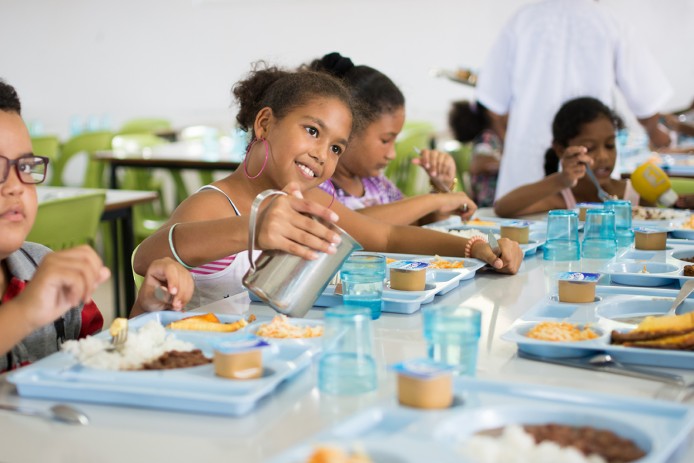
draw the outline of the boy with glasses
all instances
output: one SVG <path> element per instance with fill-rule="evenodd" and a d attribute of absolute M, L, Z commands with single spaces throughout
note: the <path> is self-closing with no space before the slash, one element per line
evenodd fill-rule
<path fill-rule="evenodd" d="M 58 350 L 63 341 L 96 333 L 102 328 L 103 318 L 90 296 L 98 285 L 108 279 L 110 274 L 94 250 L 87 245 L 55 253 L 40 244 L 24 242 L 36 218 L 38 205 L 35 185 L 44 181 L 48 159 L 33 154 L 30 136 L 21 116 L 21 104 L 14 88 L 0 80 L 0 372 L 26 365 Z M 181 266 L 169 258 L 152 262 L 131 314 L 167 309 L 180 310 L 193 294 L 193 283 L 189 273 Z M 154 295 L 154 288 L 165 285 L 173 297 L 169 303 L 160 302 Z"/>

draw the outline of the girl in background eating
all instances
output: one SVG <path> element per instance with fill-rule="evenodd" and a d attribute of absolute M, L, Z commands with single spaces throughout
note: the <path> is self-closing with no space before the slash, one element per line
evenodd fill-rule
<path fill-rule="evenodd" d="M 337 76 L 348 88 L 355 102 L 355 124 L 349 145 L 341 156 L 330 182 L 323 183 L 320 187 L 329 194 L 335 194 L 337 200 L 349 208 L 389 223 L 405 225 L 415 223 L 424 224 L 444 219 L 456 212 L 464 219 L 470 218 L 478 206 L 463 192 L 455 192 L 447 194 L 428 194 L 405 198 L 400 190 L 384 175 L 383 171 L 396 156 L 395 142 L 404 125 L 405 117 L 405 100 L 402 93 L 389 77 L 373 68 L 362 65 L 355 66 L 350 59 L 334 52 L 313 61 L 307 68 Z M 454 159 L 447 153 L 422 148 L 421 156 L 412 161 L 422 166 L 430 177 L 436 177 L 452 192 L 456 184 L 456 167 Z"/>
<path fill-rule="evenodd" d="M 317 187 L 333 174 L 339 157 L 345 150 L 352 128 L 351 96 L 340 81 L 326 74 L 308 71 L 288 72 L 273 67 L 257 69 L 234 87 L 233 92 L 240 105 L 237 122 L 252 135 L 243 166 L 228 176 L 189 197 L 176 209 L 168 222 L 139 246 L 134 263 L 138 274 L 154 259 L 169 255 L 193 270 L 197 294 L 189 306 L 201 305 L 244 291 L 241 280 L 247 269 L 249 214 L 254 198 L 266 189 L 283 189 L 287 194 L 266 201 L 259 214 L 257 243 L 259 249 L 284 251 L 307 259 L 316 259 L 319 252 L 334 253 L 338 235 L 309 216 L 319 217 L 329 222 L 336 222 L 366 249 L 373 251 L 471 256 L 487 262 L 500 272 L 515 274 L 522 260 L 522 253 L 516 242 L 500 239 L 501 256 L 497 257 L 486 242 L 414 227 L 396 226 L 375 220 L 346 208 Z"/>
<path fill-rule="evenodd" d="M 493 205 L 495 196 L 497 180 L 503 147 L 503 135 L 505 131 L 506 117 L 492 117 L 491 113 L 479 102 L 464 101 L 454 102 L 449 112 L 449 126 L 453 132 L 455 139 L 463 143 L 472 142 L 472 159 L 470 165 L 472 196 L 478 207 L 488 207 Z"/>
<path fill-rule="evenodd" d="M 609 108 L 595 98 L 584 97 L 568 101 L 559 109 L 552 124 L 553 140 L 552 147 L 548 149 L 545 155 L 545 178 L 537 182 L 519 187 L 496 201 L 494 207 L 496 214 L 502 217 L 513 217 L 556 209 L 574 209 L 577 203 L 588 202 L 600 202 L 596 187 L 586 175 L 586 165 L 591 167 L 601 186 L 609 195 L 630 200 L 637 205 L 639 198 L 628 181 L 610 178 L 616 162 L 616 131 L 622 124 L 620 118 Z M 558 171 L 559 162 L 562 168 Z"/>

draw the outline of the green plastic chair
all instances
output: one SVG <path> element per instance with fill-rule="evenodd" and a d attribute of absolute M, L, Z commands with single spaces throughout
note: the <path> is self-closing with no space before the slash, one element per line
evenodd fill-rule
<path fill-rule="evenodd" d="M 463 191 L 469 195 L 472 195 L 471 179 L 469 171 L 472 159 L 472 143 L 466 143 L 451 151 L 446 151 L 454 158 L 456 165 L 456 169 L 458 180 L 458 186 L 456 187 L 456 191 Z"/>
<path fill-rule="evenodd" d="M 84 244 L 94 245 L 99 223 L 104 210 L 105 192 L 96 192 L 87 194 L 45 201 L 39 204 L 37 216 L 32 229 L 28 236 L 27 241 L 40 243 L 56 251 Z"/>
<path fill-rule="evenodd" d="M 136 134 L 149 133 L 153 134 L 159 131 L 166 131 L 171 130 L 172 126 L 169 120 L 161 118 L 135 118 L 124 122 L 118 133 L 121 134 Z"/>
<path fill-rule="evenodd" d="M 420 166 L 412 164 L 412 159 L 418 156 L 413 148 L 427 148 L 431 146 L 435 136 L 435 128 L 427 122 L 413 121 L 415 122 L 406 122 L 402 131 L 396 140 L 395 146 L 396 158 L 385 168 L 385 174 L 402 192 L 406 196 L 412 196 L 425 193 L 430 189 L 426 173 Z"/>
<path fill-rule="evenodd" d="M 135 168 L 127 168 L 119 185 L 124 189 L 152 191 L 157 191 L 159 195 L 159 206 L 156 210 L 153 203 L 140 204 L 133 207 L 133 222 L 136 242 L 140 242 L 157 230 L 169 218 L 163 200 L 163 185 L 153 177 L 151 169 Z M 161 138 L 149 133 L 118 134 L 112 139 L 112 148 L 116 150 L 139 152 L 144 149 L 168 143 L 166 139 Z M 173 181 L 178 189 L 178 183 L 182 182 L 182 178 Z"/>
<path fill-rule="evenodd" d="M 55 135 L 46 135 L 42 136 L 35 136 L 31 137 L 32 146 L 32 150 L 35 155 L 44 156 L 50 159 L 47 170 L 46 178 L 45 182 L 49 185 L 54 175 L 54 165 L 59 157 L 60 153 L 60 139 Z"/>
<path fill-rule="evenodd" d="M 53 163 L 58 159 L 60 152 L 60 139 L 55 135 L 46 135 L 44 136 L 37 136 L 31 137 L 32 147 L 33 153 L 36 155 L 48 157 Z"/>
<path fill-rule="evenodd" d="M 106 131 L 100 131 L 80 134 L 73 137 L 63 145 L 59 156 L 54 164 L 53 178 L 51 180 L 51 185 L 56 186 L 66 186 L 64 180 L 64 172 L 68 162 L 80 153 L 86 153 L 88 157 L 86 170 L 79 185 L 75 185 L 87 188 L 105 188 L 107 184 L 104 178 L 105 166 L 103 162 L 93 159 L 92 155 L 97 151 L 108 150 L 111 148 L 111 141 L 113 137 L 113 133 Z"/>
<path fill-rule="evenodd" d="M 131 256 L 131 267 L 133 278 L 135 285 L 136 289 L 136 293 L 138 293 L 141 287 L 145 277 L 140 275 L 135 271 L 134 266 L 134 257 L 136 254 L 139 247 L 139 243 L 133 251 L 133 252 Z"/>

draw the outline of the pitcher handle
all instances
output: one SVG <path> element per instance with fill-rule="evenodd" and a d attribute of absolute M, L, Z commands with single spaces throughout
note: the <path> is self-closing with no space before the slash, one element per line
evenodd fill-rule
<path fill-rule="evenodd" d="M 258 211 L 263 201 L 271 196 L 280 195 L 285 195 L 288 193 L 278 190 L 268 189 L 257 195 L 252 204 L 249 219 L 249 246 L 248 257 L 251 273 L 255 272 L 256 268 L 253 256 L 255 249 L 256 224 Z"/>

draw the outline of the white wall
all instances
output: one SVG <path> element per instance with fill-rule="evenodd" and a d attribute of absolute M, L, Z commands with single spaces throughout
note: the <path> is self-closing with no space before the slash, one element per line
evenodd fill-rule
<path fill-rule="evenodd" d="M 431 68 L 479 67 L 502 24 L 525 0 L 90 0 L 0 0 L 0 76 L 17 87 L 23 100 L 26 120 L 40 120 L 46 132 L 68 135 L 70 116 L 106 115 L 116 129 L 124 119 L 140 116 L 165 116 L 177 126 L 193 123 L 208 123 L 230 128 L 234 120 L 229 89 L 258 58 L 291 67 L 331 51 L 340 51 L 359 64 L 367 64 L 382 70 L 400 85 L 408 99 L 408 117 L 430 120 L 443 129 L 450 101 L 474 96 L 470 88 L 428 75 Z M 643 32 L 643 37 L 671 80 L 676 92 L 664 110 L 688 105 L 694 96 L 694 60 L 692 34 L 694 19 L 694 0 L 602 0 L 605 7 Z"/>

